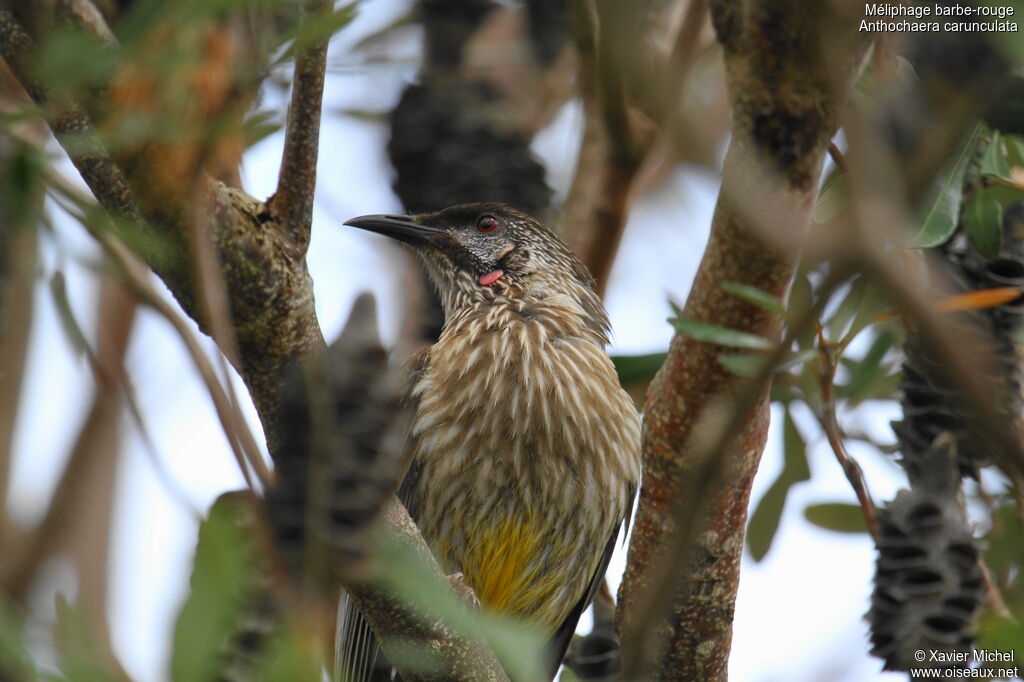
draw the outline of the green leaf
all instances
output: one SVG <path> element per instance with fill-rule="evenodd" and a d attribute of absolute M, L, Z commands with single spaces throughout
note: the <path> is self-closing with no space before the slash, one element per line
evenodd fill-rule
<path fill-rule="evenodd" d="M 790 472 L 790 478 L 794 481 L 805 481 L 810 480 L 810 472 L 806 455 L 806 443 L 789 411 L 787 409 L 784 419 L 783 439 L 784 469 Z"/>
<path fill-rule="evenodd" d="M 843 351 L 863 329 L 875 323 L 879 315 L 887 310 L 891 304 L 891 300 L 886 289 L 873 281 L 868 281 L 865 286 L 849 329 L 841 340 L 841 346 Z"/>
<path fill-rule="evenodd" d="M 1003 237 L 1002 220 L 1002 206 L 992 193 L 984 189 L 979 189 L 970 199 L 965 207 L 962 219 L 965 232 L 972 247 L 981 254 L 989 258 L 996 258 L 1001 250 Z"/>
<path fill-rule="evenodd" d="M 784 417 L 784 466 L 778 477 L 758 503 L 751 515 L 748 527 L 748 548 L 754 561 L 761 561 L 767 554 L 778 528 L 790 488 L 796 483 L 808 480 L 810 476 L 805 453 L 805 443 L 788 409 Z"/>
<path fill-rule="evenodd" d="M 667 356 L 667 352 L 642 355 L 624 356 L 615 356 L 611 358 L 619 378 L 620 383 L 624 386 L 638 383 L 649 382 L 664 362 Z"/>
<path fill-rule="evenodd" d="M 857 275 L 850 282 L 848 287 L 839 290 L 845 293 L 832 314 L 825 322 L 825 326 L 828 331 L 828 338 L 835 339 L 840 338 L 854 317 L 864 299 L 868 278 L 862 275 Z"/>
<path fill-rule="evenodd" d="M 845 533 L 866 533 L 868 529 L 860 507 L 856 505 L 844 503 L 825 503 L 810 505 L 804 509 L 804 514 L 806 519 L 811 523 L 823 529 Z"/>
<path fill-rule="evenodd" d="M 67 295 L 66 283 L 63 272 L 57 270 L 51 279 L 50 288 L 63 329 L 72 347 L 77 354 L 92 356 L 92 352 L 87 340 L 74 314 Z"/>
<path fill-rule="evenodd" d="M 447 625 L 466 636 L 480 638 L 486 641 L 510 677 L 517 680 L 543 679 L 541 663 L 546 640 L 545 636 L 530 623 L 483 609 L 469 609 L 446 584 L 436 582 L 435 575 L 409 547 L 396 542 L 384 542 L 381 548 L 382 564 L 387 572 L 385 578 L 400 597 L 420 612 L 442 621 Z M 410 657 L 404 662 L 425 667 L 430 665 L 431 648 L 411 643 L 406 653 Z"/>
<path fill-rule="evenodd" d="M 736 296 L 752 304 L 769 312 L 782 314 L 785 310 L 781 301 L 776 297 L 756 287 L 736 282 L 725 282 L 720 286 L 723 290 Z"/>
<path fill-rule="evenodd" d="M 978 650 L 985 650 L 1007 652 L 1014 652 L 1016 657 L 1014 661 L 1018 668 L 1018 674 L 1022 655 L 1021 644 L 1024 640 L 1024 624 L 996 613 L 986 612 L 981 615 L 981 624 L 976 643 Z"/>
<path fill-rule="evenodd" d="M 1024 524 L 1019 515 L 1019 510 L 1016 504 L 1007 502 L 996 507 L 993 511 L 991 519 L 992 527 L 984 539 L 987 546 L 984 552 L 985 560 L 992 570 L 1003 573 L 1010 573 L 1018 570 L 1024 560 Z"/>
<path fill-rule="evenodd" d="M 747 545 L 753 560 L 759 562 L 767 555 L 779 525 L 787 496 L 790 482 L 785 480 L 785 469 L 768 489 L 751 514 L 747 530 Z"/>
<path fill-rule="evenodd" d="M 846 174 L 836 168 L 828 177 L 823 184 L 813 211 L 813 218 L 816 223 L 820 224 L 828 222 L 841 213 L 845 208 L 848 202 L 849 184 Z"/>
<path fill-rule="evenodd" d="M 258 111 L 246 118 L 243 124 L 243 136 L 245 140 L 246 146 L 252 146 L 279 131 L 283 127 L 276 112 L 264 111 Z"/>
<path fill-rule="evenodd" d="M 983 126 L 979 123 L 965 142 L 948 171 L 942 176 L 929 196 L 929 200 L 924 204 L 925 209 L 919 220 L 920 227 L 917 233 L 908 243 L 909 248 L 931 248 L 945 243 L 956 229 L 962 196 L 964 177 L 976 143 Z"/>
<path fill-rule="evenodd" d="M 288 51 L 292 54 L 323 41 L 327 41 L 334 33 L 348 25 L 356 17 L 358 3 L 354 2 L 339 8 L 319 13 L 297 27 L 294 34 L 293 42 Z"/>
<path fill-rule="evenodd" d="M 1002 137 L 998 131 L 992 131 L 989 143 L 982 157 L 979 167 L 979 171 L 983 176 L 996 177 L 1004 180 L 1009 179 L 1010 171 L 1006 156 L 1003 150 Z"/>
<path fill-rule="evenodd" d="M 85 613 L 79 606 L 72 606 L 62 593 L 58 593 L 55 600 L 56 612 L 56 621 L 54 625 L 54 633 L 60 667 L 68 682 L 106 682 L 119 678 L 114 665 L 102 652 L 103 650 L 95 639 L 95 634 Z"/>
<path fill-rule="evenodd" d="M 288 627 L 280 636 L 272 637 L 266 650 L 260 652 L 258 664 L 253 666 L 251 679 L 255 682 L 321 682 L 323 678 L 315 652 L 311 650 L 309 639 L 300 637 L 296 627 Z"/>
<path fill-rule="evenodd" d="M 736 375 L 745 378 L 754 378 L 762 371 L 766 358 L 762 355 L 740 354 L 722 354 L 717 357 L 721 365 L 726 369 Z M 783 373 L 794 367 L 805 363 L 809 358 L 816 357 L 817 353 L 816 349 L 806 349 L 787 355 L 773 369 L 773 373 Z"/>
<path fill-rule="evenodd" d="M 679 305 L 675 300 L 669 299 L 668 302 L 674 316 L 678 318 L 682 318 L 685 317 L 683 307 Z"/>
<path fill-rule="evenodd" d="M 0 670 L 17 680 L 26 682 L 38 680 L 39 676 L 25 640 L 25 624 L 24 619 L 20 613 L 16 612 L 14 607 L 7 604 L 3 597 L 0 597 Z"/>
<path fill-rule="evenodd" d="M 197 682 L 219 679 L 221 658 L 237 633 L 254 595 L 260 558 L 256 545 L 254 522 L 245 500 L 238 501 L 230 494 L 218 499 L 201 525 L 191 581 L 191 592 L 179 615 L 175 629 L 171 668 L 172 678 L 177 682 Z"/>
<path fill-rule="evenodd" d="M 699 341 L 728 347 L 752 350 L 771 350 L 775 345 L 764 337 L 691 319 L 677 317 L 668 319 L 670 323 L 682 334 Z"/>
<path fill-rule="evenodd" d="M 1004 134 L 1003 139 L 1007 149 L 1007 161 L 1012 166 L 1024 166 L 1024 137 L 1016 134 L 1012 135 Z M 1021 115 L 1024 116 L 1024 111 Z"/>
<path fill-rule="evenodd" d="M 737 376 L 744 378 L 755 378 L 760 372 L 765 360 L 764 356 L 743 354 L 720 354 L 718 358 L 719 363 L 727 370 Z"/>
<path fill-rule="evenodd" d="M 895 342 L 895 334 L 889 329 L 884 329 L 875 338 L 863 358 L 858 361 L 843 358 L 841 363 L 850 370 L 850 380 L 844 385 L 836 385 L 836 396 L 850 400 L 851 407 L 876 394 L 875 388 L 889 376 L 889 368 L 883 365 L 882 361 Z"/>

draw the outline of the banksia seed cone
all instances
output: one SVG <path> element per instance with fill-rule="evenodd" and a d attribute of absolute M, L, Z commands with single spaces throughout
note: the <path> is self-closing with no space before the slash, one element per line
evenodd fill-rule
<path fill-rule="evenodd" d="M 318 577 L 330 580 L 329 572 L 356 571 L 367 553 L 372 523 L 397 485 L 404 466 L 402 451 L 407 413 L 401 406 L 404 385 L 401 372 L 392 366 L 377 336 L 373 298 L 365 294 L 357 300 L 343 333 L 324 356 L 306 359 L 301 367 L 293 367 L 279 421 L 280 444 L 275 450 L 276 482 L 267 494 L 268 512 L 282 556 L 298 576 L 312 568 L 302 563 L 311 556 L 306 550 L 309 542 L 314 543 Z"/>
<path fill-rule="evenodd" d="M 942 498 L 912 490 L 903 490 L 879 515 L 878 557 L 876 565 L 875 586 L 868 618 L 871 628 L 872 654 L 883 659 L 887 670 L 907 670 L 912 667 L 955 667 L 956 664 L 922 661 L 914 655 L 921 651 L 970 652 L 972 648 L 971 620 L 983 602 L 984 592 L 977 551 L 973 545 L 971 533 L 955 507 Z"/>

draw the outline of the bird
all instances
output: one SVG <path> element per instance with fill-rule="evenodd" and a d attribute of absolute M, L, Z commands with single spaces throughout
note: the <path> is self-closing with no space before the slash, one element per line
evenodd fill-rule
<path fill-rule="evenodd" d="M 621 528 L 628 525 L 640 474 L 640 417 L 630 396 L 622 388 L 607 350 L 610 323 L 589 270 L 560 238 L 529 215 L 501 203 L 472 203 L 418 215 L 368 215 L 350 219 L 344 224 L 384 235 L 411 247 L 421 260 L 441 302 L 445 320 L 438 340 L 413 359 L 408 399 L 414 411 L 407 443 L 410 465 L 397 492 L 443 569 L 461 579 L 485 608 L 529 621 L 549 639 L 545 663 L 550 680 L 557 672 L 580 617 L 601 585 Z M 355 680 L 389 679 L 364 621 L 350 603 L 340 624 L 339 667 Z"/>

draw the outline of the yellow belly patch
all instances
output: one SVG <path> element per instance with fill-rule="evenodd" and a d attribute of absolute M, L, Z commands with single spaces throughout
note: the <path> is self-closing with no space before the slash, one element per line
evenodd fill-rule
<path fill-rule="evenodd" d="M 571 604 L 561 604 L 556 598 L 559 592 L 563 592 L 565 576 L 556 567 L 566 566 L 564 545 L 548 547 L 551 537 L 543 537 L 535 532 L 537 525 L 519 520 L 510 520 L 502 523 L 488 524 L 471 534 L 470 546 L 457 562 L 465 576 L 466 584 L 470 586 L 484 605 L 497 611 L 527 618 L 554 628 L 558 626 Z M 547 552 L 546 560 L 540 558 Z"/>

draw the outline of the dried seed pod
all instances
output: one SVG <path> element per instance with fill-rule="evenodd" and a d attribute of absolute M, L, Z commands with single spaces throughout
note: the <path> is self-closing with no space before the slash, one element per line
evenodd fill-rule
<path fill-rule="evenodd" d="M 408 415 L 403 405 L 403 373 L 392 365 L 378 338 L 373 298 L 364 294 L 356 302 L 345 329 L 326 355 L 307 358 L 292 370 L 279 420 L 280 446 L 275 450 L 276 482 L 267 493 L 268 513 L 278 547 L 292 571 L 322 584 L 334 584 L 338 572 L 358 571 L 368 552 L 373 523 L 397 485 L 404 470 L 403 445 Z"/>
<path fill-rule="evenodd" d="M 867 618 L 871 628 L 872 654 L 885 660 L 885 670 L 904 670 L 927 667 L 947 669 L 966 665 L 934 659 L 932 651 L 969 657 L 972 650 L 972 619 L 985 599 L 981 571 L 971 534 L 956 506 L 944 499 L 912 490 L 903 490 L 879 515 L 878 553 L 873 596 Z"/>
<path fill-rule="evenodd" d="M 980 422 L 976 409 L 964 402 L 959 384 L 929 346 L 929 340 L 916 334 L 910 334 L 904 346 L 906 355 L 901 383 L 904 418 L 892 426 L 900 440 L 903 460 L 912 487 L 916 488 L 915 477 L 922 468 L 914 459 L 917 453 L 925 453 L 935 439 L 946 432 L 956 439 L 957 467 L 961 476 L 977 477 L 980 468 L 1000 459 L 1000 449 L 1005 447 Z M 1024 314 L 1024 297 L 1001 305 L 976 311 L 956 313 L 952 321 L 959 341 L 977 350 L 979 357 L 990 356 L 995 362 L 979 363 L 978 371 L 984 371 L 995 393 L 985 409 L 998 410 L 1008 424 L 1019 430 L 1022 407 L 1020 360 L 1013 340 Z M 1012 209 L 1006 223 L 1006 249 L 998 259 L 984 258 L 971 249 L 965 239 L 957 239 L 946 247 L 953 279 L 958 290 L 964 292 L 1007 287 L 1024 287 L 1024 257 L 1016 255 L 1016 251 L 1024 252 L 1024 239 L 1016 237 L 1016 213 L 1024 213 L 1024 205 L 1020 210 Z"/>
<path fill-rule="evenodd" d="M 394 188 L 408 211 L 414 213 L 432 211 L 447 205 L 480 201 L 501 201 L 533 215 L 544 216 L 549 211 L 551 192 L 545 180 L 545 170 L 529 150 L 529 140 L 520 133 L 500 124 L 507 115 L 507 104 L 493 87 L 481 81 L 427 82 L 421 85 L 410 85 L 404 92 L 392 115 L 392 136 L 387 148 L 396 173 Z"/>

